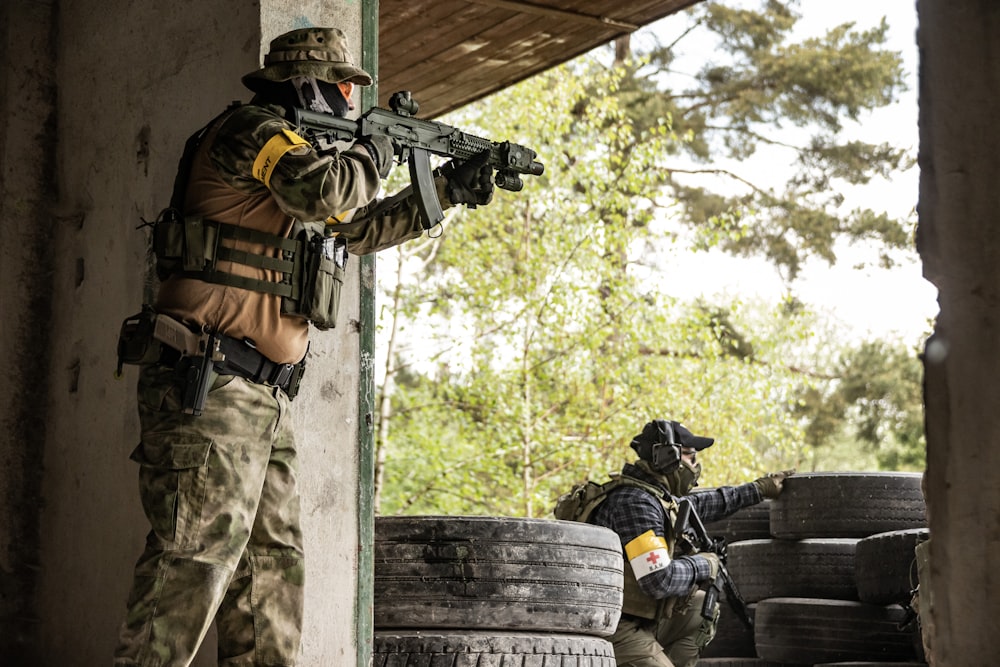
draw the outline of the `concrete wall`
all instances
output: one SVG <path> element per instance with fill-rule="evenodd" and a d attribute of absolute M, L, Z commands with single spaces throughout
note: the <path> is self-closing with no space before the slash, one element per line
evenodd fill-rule
<path fill-rule="evenodd" d="M 112 377 L 118 324 L 149 295 L 147 246 L 137 218 L 153 216 L 167 199 L 180 146 L 187 135 L 232 99 L 247 99 L 238 77 L 257 65 L 263 44 L 285 29 L 311 23 L 344 25 L 358 49 L 364 3 L 215 0 L 64 0 L 6 0 L 0 3 L 0 364 L 5 373 L 0 403 L 0 661 L 7 666 L 102 665 L 109 661 L 132 567 L 145 531 L 136 493 L 136 469 L 126 458 L 137 439 L 132 368 L 120 382 Z M 921 177 L 919 244 L 927 278 L 940 290 L 941 314 L 926 356 L 929 506 L 933 539 L 931 571 L 935 599 L 932 665 L 993 664 L 1000 648 L 995 626 L 1000 595 L 1000 424 L 993 415 L 1000 398 L 1000 235 L 996 232 L 1000 213 L 1000 98 L 1000 5 L 982 0 L 919 0 L 921 61 Z M 315 337 L 304 394 L 294 404 L 302 449 L 304 513 L 310 576 L 303 665 L 349 665 L 355 662 L 359 457 L 356 443 L 359 351 L 357 327 L 345 325 L 340 331 Z M 366 320 L 357 298 L 343 303 L 345 320 Z M 348 294 L 362 289 L 355 262 Z M 211 654 L 200 656 L 198 665 L 212 664 Z"/>
<path fill-rule="evenodd" d="M 1000 654 L 1000 637 L 997 632 L 1000 601 L 1000 425 L 996 410 L 1000 399 L 1000 186 L 1000 3 L 980 0 L 919 0 L 920 89 L 920 188 L 918 244 L 927 278 L 939 288 L 940 311 L 933 336 L 926 346 L 926 409 L 928 452 L 928 504 L 931 531 L 930 586 L 934 601 L 931 665 L 995 665 Z"/>
<path fill-rule="evenodd" d="M 35 595 L 43 573 L 40 552 L 40 527 L 42 464 L 48 419 L 46 407 L 52 333 L 50 325 L 52 274 L 58 261 L 48 245 L 56 225 L 49 205 L 54 194 L 55 132 L 54 9 L 50 3 L 15 0 L 0 4 L 0 118 L 0 336 L 0 365 L 8 374 L 0 389 L 0 460 L 0 655 L 29 657 L 37 649 L 38 614 Z"/>
<path fill-rule="evenodd" d="M 139 438 L 134 393 L 137 369 L 127 366 L 122 380 L 113 378 L 118 325 L 152 295 L 146 230 L 136 230 L 141 218 L 152 219 L 167 202 L 183 140 L 233 100 L 250 98 L 238 78 L 257 67 L 270 39 L 285 30 L 310 25 L 340 25 L 348 34 L 360 60 L 362 4 L 355 2 L 305 2 L 222 0 L 66 0 L 57 5 L 33 0 L 7 0 L 0 9 L 3 62 L 0 151 L 3 156 L 2 243 L 2 361 L 8 371 L 0 413 L 3 427 L 0 472 L 0 663 L 36 665 L 109 665 L 134 563 L 140 552 L 147 527 L 137 499 L 137 468 L 127 458 Z M 308 569 L 303 665 L 347 665 L 356 662 L 356 602 L 358 571 L 358 516 L 359 272 L 355 261 L 340 314 L 344 324 L 338 331 L 314 336 L 303 390 L 294 405 L 301 458 L 301 485 Z M 214 664 L 214 638 L 210 638 L 196 665 Z"/>

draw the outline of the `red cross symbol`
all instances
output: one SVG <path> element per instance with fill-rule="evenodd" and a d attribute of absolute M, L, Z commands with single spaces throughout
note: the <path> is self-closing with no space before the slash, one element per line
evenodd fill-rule
<path fill-rule="evenodd" d="M 657 553 L 651 552 L 646 559 L 651 565 L 655 567 L 660 557 Z"/>

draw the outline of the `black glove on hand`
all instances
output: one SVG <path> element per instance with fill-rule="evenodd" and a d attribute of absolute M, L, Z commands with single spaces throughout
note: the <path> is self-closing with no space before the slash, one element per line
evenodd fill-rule
<path fill-rule="evenodd" d="M 753 482 L 764 498 L 769 499 L 777 498 L 781 493 L 783 489 L 783 485 L 786 478 L 794 475 L 796 469 L 792 469 L 779 472 L 771 473 Z"/>
<path fill-rule="evenodd" d="M 470 208 L 475 208 L 479 205 L 488 205 L 492 200 L 494 190 L 493 169 L 487 163 L 490 155 L 487 149 L 465 161 L 453 160 L 442 168 L 442 172 L 447 180 L 446 190 L 448 197 L 453 205 L 465 204 Z"/>
<path fill-rule="evenodd" d="M 357 141 L 357 145 L 362 146 L 369 153 L 376 165 L 380 178 L 384 179 L 387 178 L 393 166 L 394 149 L 391 139 L 384 136 L 374 135 L 363 137 Z"/>

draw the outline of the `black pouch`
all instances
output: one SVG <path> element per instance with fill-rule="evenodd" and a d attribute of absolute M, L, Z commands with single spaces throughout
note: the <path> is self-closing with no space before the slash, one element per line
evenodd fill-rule
<path fill-rule="evenodd" d="M 347 255 L 346 243 L 339 238 L 314 236 L 307 245 L 303 281 L 302 304 L 307 317 L 318 329 L 325 330 L 335 327 L 341 291 L 344 280 Z"/>
<path fill-rule="evenodd" d="M 162 344 L 153 337 L 156 314 L 150 306 L 144 305 L 141 312 L 123 320 L 118 341 L 117 350 L 118 361 L 117 374 L 121 375 L 123 364 L 135 364 L 139 365 L 155 363 L 160 359 L 162 351 Z"/>
<path fill-rule="evenodd" d="M 299 298 L 283 298 L 282 309 L 284 314 L 299 316 L 309 320 L 320 330 L 335 328 L 342 286 L 345 278 L 348 254 L 346 241 L 336 237 L 327 237 L 320 231 L 306 227 L 297 232 L 298 248 L 293 279 L 298 283 L 292 290 Z"/>

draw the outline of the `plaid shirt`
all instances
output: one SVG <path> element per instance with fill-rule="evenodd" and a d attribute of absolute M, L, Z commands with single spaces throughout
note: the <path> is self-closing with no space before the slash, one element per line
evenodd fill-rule
<path fill-rule="evenodd" d="M 667 517 L 660 500 L 648 492 L 636 487 L 621 486 L 612 491 L 594 512 L 589 522 L 615 530 L 624 546 L 648 531 L 665 538 L 665 526 Z M 697 584 L 711 577 L 711 567 L 706 559 L 693 556 L 676 556 L 672 554 L 672 560 L 666 568 L 650 573 L 637 581 L 643 592 L 656 599 L 675 597 L 686 594 Z M 754 505 L 764 500 L 755 485 L 749 483 L 737 486 L 726 486 L 687 495 L 698 515 L 706 524 L 725 517 L 744 507 Z M 622 474 L 668 490 L 653 478 L 632 464 L 625 464 Z"/>

